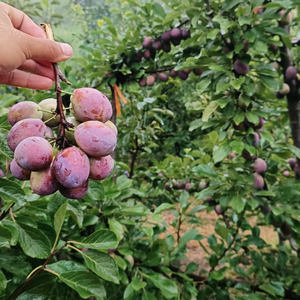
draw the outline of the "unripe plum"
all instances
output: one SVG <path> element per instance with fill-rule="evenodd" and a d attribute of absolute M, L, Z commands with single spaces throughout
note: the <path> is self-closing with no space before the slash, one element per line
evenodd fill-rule
<path fill-rule="evenodd" d="M 103 122 L 107 121 L 111 118 L 112 114 L 112 107 L 110 102 L 106 96 L 98 90 L 91 88 L 79 88 L 81 89 L 76 89 L 71 97 L 72 110 L 71 111 L 74 117 L 78 120 L 82 122 L 92 120 Z"/>
<path fill-rule="evenodd" d="M 275 52 L 278 50 L 278 46 L 274 44 L 270 44 L 268 48 L 270 51 Z"/>
<path fill-rule="evenodd" d="M 35 136 L 44 138 L 46 135 L 46 130 L 47 132 L 46 125 L 39 119 L 23 119 L 25 120 L 18 121 L 11 129 L 8 134 L 7 139 L 7 143 L 9 147 L 14 152 L 16 148 L 19 143 L 26 138 L 31 137 L 35 137 Z"/>
<path fill-rule="evenodd" d="M 50 165 L 52 161 L 53 156 L 53 152 L 51 144 L 43 138 L 39 137 L 28 137 L 19 143 L 15 150 L 15 154 L 14 156 L 17 164 L 22 168 L 26 170 L 33 171 L 39 171 L 47 169 Z"/>
<path fill-rule="evenodd" d="M 201 67 L 197 67 L 199 68 L 195 68 L 194 67 L 193 72 L 196 76 L 200 76 L 203 72 L 203 68 Z"/>
<path fill-rule="evenodd" d="M 283 172 L 283 176 L 288 177 L 286 178 L 290 177 L 290 172 L 287 170 Z"/>
<path fill-rule="evenodd" d="M 72 188 L 67 188 L 63 186 L 60 187 L 59 190 L 61 194 L 65 197 L 69 199 L 79 199 L 85 196 L 88 190 L 88 180 L 86 180 L 80 187 L 71 189 Z"/>
<path fill-rule="evenodd" d="M 180 39 L 182 37 L 180 29 L 176 28 L 175 28 L 171 30 L 171 38 L 174 39 Z"/>
<path fill-rule="evenodd" d="M 263 159 L 259 158 L 251 165 L 254 168 L 255 172 L 260 173 L 264 173 L 267 169 L 267 165 L 265 161 Z"/>
<path fill-rule="evenodd" d="M 187 30 L 183 27 L 181 31 L 181 35 L 184 40 L 185 40 L 191 37 L 190 30 Z"/>
<path fill-rule="evenodd" d="M 147 84 L 146 79 L 144 76 L 139 82 L 139 86 L 141 87 L 145 87 Z"/>
<path fill-rule="evenodd" d="M 185 186 L 185 190 L 188 191 L 191 185 L 191 183 L 186 183 Z"/>
<path fill-rule="evenodd" d="M 150 50 L 146 50 L 144 53 L 144 57 L 147 61 L 148 60 L 151 58 L 151 54 Z"/>
<path fill-rule="evenodd" d="M 289 66 L 286 70 L 285 74 L 285 78 L 287 82 L 290 82 L 297 78 L 297 72 L 296 68 L 292 67 L 294 66 Z"/>
<path fill-rule="evenodd" d="M 50 138 L 54 137 L 54 134 L 51 128 L 47 126 L 46 127 L 46 131 L 45 136 L 46 138 Z"/>
<path fill-rule="evenodd" d="M 158 76 L 159 79 L 164 82 L 167 82 L 169 78 L 167 74 L 163 73 L 160 73 Z"/>
<path fill-rule="evenodd" d="M 264 187 L 264 181 L 263 177 L 259 174 L 258 173 L 254 173 L 254 182 L 253 187 L 258 190 L 262 190 Z"/>
<path fill-rule="evenodd" d="M 254 140 L 252 144 L 252 145 L 256 147 L 257 146 L 258 146 L 260 138 L 259 134 L 256 132 L 253 133 L 254 137 Z"/>
<path fill-rule="evenodd" d="M 0 177 L 4 177 L 4 173 L 0 168 Z"/>
<path fill-rule="evenodd" d="M 65 135 L 69 142 L 70 141 L 72 144 L 77 145 L 76 140 L 75 142 L 74 131 L 69 130 L 65 130 Z M 75 118 L 76 117 L 68 117 L 67 116 L 66 121 L 72 124 L 76 127 L 82 123 Z"/>
<path fill-rule="evenodd" d="M 162 43 L 159 41 L 155 41 L 154 43 L 153 41 L 152 47 L 156 50 L 158 51 L 162 49 Z"/>
<path fill-rule="evenodd" d="M 188 76 L 188 75 L 189 74 L 184 71 L 178 71 L 178 77 L 182 80 L 187 80 Z"/>
<path fill-rule="evenodd" d="M 116 125 L 112 122 L 110 121 L 105 122 L 107 123 L 103 123 L 110 128 L 110 130 L 111 128 L 117 137 L 118 131 Z"/>
<path fill-rule="evenodd" d="M 170 184 L 168 181 L 165 185 L 165 189 L 168 191 L 170 191 L 171 187 L 170 188 Z"/>
<path fill-rule="evenodd" d="M 283 85 L 280 91 L 278 92 L 283 95 L 287 95 L 290 91 L 290 88 L 288 84 L 284 83 L 283 84 Z"/>
<path fill-rule="evenodd" d="M 242 154 L 243 158 L 247 160 L 247 161 L 251 161 L 255 159 L 256 157 L 256 155 L 251 155 L 247 150 L 243 150 Z"/>
<path fill-rule="evenodd" d="M 12 176 L 19 180 L 23 181 L 25 180 L 29 180 L 30 178 L 31 171 L 28 171 L 23 169 L 16 163 L 15 159 L 13 159 L 10 165 L 10 169 Z"/>
<path fill-rule="evenodd" d="M 161 37 L 162 41 L 165 42 L 170 42 L 172 37 L 171 36 L 171 31 L 167 31 L 163 33 Z"/>
<path fill-rule="evenodd" d="M 84 152 L 77 148 L 74 147 L 70 147 L 63 150 L 58 154 L 54 160 L 52 169 L 53 167 L 54 174 L 59 183 L 64 187 L 72 189 L 77 188 L 83 185 L 87 181 L 90 171 L 90 167 L 89 160 L 87 156 Z"/>
<path fill-rule="evenodd" d="M 199 189 L 202 190 L 206 188 L 207 184 L 207 183 L 202 181 L 202 182 L 199 183 Z"/>
<path fill-rule="evenodd" d="M 169 53 L 171 50 L 171 44 L 168 42 L 164 42 L 163 45 L 163 51 L 167 53 Z"/>
<path fill-rule="evenodd" d="M 108 177 L 112 172 L 114 168 L 114 162 L 111 156 L 107 156 L 99 158 L 92 158 L 94 157 L 89 158 L 90 164 L 90 171 L 89 178 L 95 180 L 102 180 Z"/>
<path fill-rule="evenodd" d="M 47 169 L 42 171 L 36 172 L 31 172 L 30 181 L 30 187 L 33 192 L 39 195 L 43 196 L 50 195 L 54 193 L 58 190 L 60 186 L 54 174 L 52 166 L 51 166 Z"/>
<path fill-rule="evenodd" d="M 234 69 L 238 74 L 242 75 L 246 75 L 249 71 L 249 66 L 238 60 L 237 59 L 234 63 Z"/>
<path fill-rule="evenodd" d="M 142 44 L 143 48 L 147 48 L 147 49 L 151 48 L 152 44 L 152 38 L 150 37 L 146 37 L 143 42 Z"/>
<path fill-rule="evenodd" d="M 293 158 L 290 158 L 286 160 L 289 164 L 292 170 L 293 170 L 295 166 L 297 163 L 297 159 Z"/>
<path fill-rule="evenodd" d="M 291 12 L 289 12 L 286 16 L 286 10 L 281 10 L 277 13 L 279 14 L 281 18 L 280 23 L 283 25 L 288 25 L 292 22 L 293 16 Z"/>
<path fill-rule="evenodd" d="M 215 208 L 215 212 L 219 215 L 221 215 L 223 212 L 220 205 L 217 205 Z"/>
<path fill-rule="evenodd" d="M 55 111 L 57 106 L 57 100 L 53 98 L 48 98 L 50 99 L 46 99 L 40 102 L 39 105 L 41 108 L 42 109 L 48 111 Z M 57 115 L 56 118 L 51 120 L 47 122 L 46 123 L 47 126 L 52 127 L 58 126 L 60 123 L 60 115 Z M 44 122 L 48 120 L 54 116 L 54 114 L 50 113 L 48 113 L 44 111 L 42 119 Z M 64 113 L 65 115 L 65 112 Z"/>
<path fill-rule="evenodd" d="M 170 77 L 173 78 L 177 77 L 178 73 L 177 71 L 171 70 L 169 74 Z"/>
<path fill-rule="evenodd" d="M 134 263 L 134 259 L 132 255 L 128 255 L 124 256 L 124 259 L 128 261 L 133 268 L 135 261 Z"/>
<path fill-rule="evenodd" d="M 115 134 L 112 129 L 100 122 L 96 121 L 89 121 L 81 124 L 76 128 L 75 133 L 75 139 L 79 147 L 86 153 L 91 156 L 96 157 L 103 157 L 109 155 L 115 148 L 117 143 L 117 139 Z"/>
<path fill-rule="evenodd" d="M 147 81 L 147 86 L 153 86 L 155 82 L 155 77 L 153 75 L 149 75 L 147 78 L 146 83 Z"/>
<path fill-rule="evenodd" d="M 16 104 L 11 107 L 8 113 L 8 121 L 11 126 L 12 126 L 21 120 L 26 119 L 39 119 L 41 120 L 43 116 L 43 112 L 38 110 L 42 109 L 39 105 L 31 101 L 24 101 Z"/>

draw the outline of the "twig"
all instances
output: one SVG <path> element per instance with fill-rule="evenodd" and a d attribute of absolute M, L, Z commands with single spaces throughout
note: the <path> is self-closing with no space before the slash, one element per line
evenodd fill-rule
<path fill-rule="evenodd" d="M 157 73 L 165 71 L 174 69 L 176 66 L 171 66 L 169 67 L 165 67 L 151 71 L 147 71 L 144 73 Z"/>
<path fill-rule="evenodd" d="M 0 217 L 0 221 L 4 219 L 10 212 L 10 211 L 15 204 L 14 202 L 8 209 L 8 210 L 3 213 Z"/>
<path fill-rule="evenodd" d="M 134 170 L 135 162 L 137 158 L 138 152 L 139 151 L 138 138 L 136 134 L 135 139 L 135 143 L 136 149 L 133 153 L 132 157 L 130 174 L 130 178 L 132 178 L 134 174 Z"/>

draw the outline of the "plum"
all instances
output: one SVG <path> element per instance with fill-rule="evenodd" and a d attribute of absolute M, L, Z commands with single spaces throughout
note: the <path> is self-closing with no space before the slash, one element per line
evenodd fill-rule
<path fill-rule="evenodd" d="M 251 127 L 255 129 L 260 129 L 262 128 L 264 124 L 264 119 L 263 121 L 262 117 L 258 116 L 259 121 L 257 125 L 252 124 L 254 123 L 249 122 L 247 118 L 245 116 L 244 123 L 247 127 Z"/>
<path fill-rule="evenodd" d="M 278 46 L 274 44 L 270 44 L 268 48 L 270 51 L 275 52 L 278 50 Z"/>
<path fill-rule="evenodd" d="M 254 180 L 253 187 L 258 190 L 262 190 L 264 187 L 264 180 L 262 176 L 258 173 L 254 173 Z"/>
<path fill-rule="evenodd" d="M 162 48 L 162 43 L 159 41 L 155 41 L 155 43 L 154 41 L 152 45 L 153 49 L 155 49 L 157 51 L 161 50 Z"/>
<path fill-rule="evenodd" d="M 125 255 L 124 258 L 126 260 L 130 263 L 131 267 L 133 267 L 135 262 L 133 256 L 131 255 Z"/>
<path fill-rule="evenodd" d="M 287 170 L 283 172 L 283 176 L 288 177 L 286 178 L 290 177 L 290 172 Z"/>
<path fill-rule="evenodd" d="M 285 239 L 287 239 L 291 238 L 292 234 L 293 234 L 293 230 L 289 224 L 285 221 L 284 221 L 281 226 L 280 228 L 282 233 L 283 234 Z"/>
<path fill-rule="evenodd" d="M 43 116 L 43 112 L 38 110 L 42 109 L 39 105 L 31 101 L 24 101 L 16 104 L 11 107 L 8 113 L 8 121 L 11 126 L 12 126 L 21 120 L 26 119 L 39 119 L 41 120 Z"/>
<path fill-rule="evenodd" d="M 42 171 L 36 172 L 31 172 L 30 179 L 30 187 L 33 192 L 39 195 L 43 196 L 50 195 L 54 193 L 59 189 L 60 185 L 55 176 L 54 173 L 52 166 L 50 165 L 51 166 L 47 169 Z"/>
<path fill-rule="evenodd" d="M 165 190 L 170 191 L 171 187 L 170 188 L 170 184 L 168 181 L 165 185 Z"/>
<path fill-rule="evenodd" d="M 152 38 L 150 37 L 146 37 L 143 42 L 142 44 L 143 48 L 150 49 L 152 45 Z"/>
<path fill-rule="evenodd" d="M 46 125 L 39 119 L 23 119 L 25 120 L 18 121 L 11 129 L 8 134 L 7 139 L 7 143 L 9 147 L 14 152 L 16 148 L 19 143 L 26 138 L 35 136 L 45 138 L 47 130 Z"/>
<path fill-rule="evenodd" d="M 286 70 L 285 74 L 285 78 L 287 82 L 290 82 L 297 78 L 297 71 L 295 67 L 291 66 L 289 66 Z"/>
<path fill-rule="evenodd" d="M 236 157 L 236 154 L 232 152 L 229 154 L 229 158 L 233 158 Z"/>
<path fill-rule="evenodd" d="M 14 156 L 17 164 L 22 168 L 29 171 L 39 171 L 47 169 L 50 165 L 52 161 L 53 156 L 53 152 L 51 144 L 43 138 L 39 137 L 28 137 L 19 143 L 15 150 L 15 154 Z"/>
<path fill-rule="evenodd" d="M 288 84 L 284 83 L 283 84 L 281 90 L 278 92 L 282 95 L 287 95 L 290 91 L 290 86 Z"/>
<path fill-rule="evenodd" d="M 255 172 L 260 173 L 264 173 L 267 169 L 267 165 L 265 161 L 263 159 L 259 158 L 251 165 L 254 168 Z"/>
<path fill-rule="evenodd" d="M 71 112 L 76 119 L 82 122 L 92 120 L 103 122 L 107 121 L 111 118 L 112 114 L 112 107 L 110 102 L 106 96 L 98 90 L 91 88 L 79 88 L 81 89 L 76 89 L 71 97 L 71 101 L 72 107 Z"/>
<path fill-rule="evenodd" d="M 277 99 L 283 99 L 285 95 L 284 95 L 279 92 L 275 92 L 275 95 Z"/>
<path fill-rule="evenodd" d="M 253 146 L 257 147 L 259 143 L 260 137 L 258 133 L 256 132 L 253 133 L 254 137 L 254 140 L 252 144 Z"/>
<path fill-rule="evenodd" d="M 172 37 L 171 36 L 171 31 L 167 31 L 163 33 L 161 37 L 162 41 L 165 42 L 170 42 Z"/>
<path fill-rule="evenodd" d="M 69 147 L 61 151 L 55 158 L 53 164 L 53 171 L 56 178 L 61 185 L 67 188 L 73 189 L 81 186 L 87 181 L 90 171 L 90 167 L 89 160 L 87 156 L 84 152 L 77 148 L 73 147 Z"/>
<path fill-rule="evenodd" d="M 199 185 L 199 189 L 202 190 L 206 188 L 207 184 L 206 182 L 200 182 Z"/>
<path fill-rule="evenodd" d="M 189 76 L 188 73 L 187 73 L 184 71 L 178 71 L 178 77 L 182 80 L 187 80 L 188 76 Z"/>
<path fill-rule="evenodd" d="M 178 73 L 177 71 L 171 70 L 169 74 L 170 77 L 173 78 L 177 77 Z"/>
<path fill-rule="evenodd" d="M 191 185 L 191 183 L 186 183 L 185 186 L 185 190 L 188 191 Z"/>
<path fill-rule="evenodd" d="M 240 75 L 246 75 L 249 71 L 249 66 L 238 60 L 237 59 L 234 63 L 234 70 Z"/>
<path fill-rule="evenodd" d="M 168 42 L 164 42 L 162 48 L 164 52 L 169 53 L 171 50 L 171 44 Z"/>
<path fill-rule="evenodd" d="M 46 124 L 47 126 L 52 127 L 58 126 L 60 123 L 60 115 L 57 115 L 56 118 L 51 120 L 47 122 L 45 122 L 54 116 L 54 114 L 52 113 L 48 113 L 44 111 L 55 111 L 57 106 L 57 100 L 53 98 L 49 98 L 44 100 L 39 103 L 39 106 L 44 110 L 42 119 Z M 65 112 L 64 113 L 65 115 Z"/>
<path fill-rule="evenodd" d="M 16 163 L 15 159 L 13 159 L 10 165 L 10 169 L 12 176 L 19 180 L 23 181 L 25 180 L 29 180 L 30 178 L 31 171 L 28 171 L 23 169 Z"/>
<path fill-rule="evenodd" d="M 265 214 L 269 213 L 271 210 L 271 209 L 268 204 L 263 204 L 265 205 L 261 205 L 260 208 L 262 213 Z"/>
<path fill-rule="evenodd" d="M 130 173 L 128 171 L 124 171 L 123 173 L 128 179 L 130 177 Z"/>
<path fill-rule="evenodd" d="M 249 48 L 249 41 L 247 40 L 243 40 L 244 47 L 242 49 L 243 52 L 246 53 L 248 52 Z"/>
<path fill-rule="evenodd" d="M 281 10 L 277 13 L 280 15 L 281 19 L 280 21 L 281 25 L 288 25 L 292 22 L 293 16 L 291 12 L 289 12 L 286 16 L 286 12 L 288 11 L 284 10 Z"/>
<path fill-rule="evenodd" d="M 160 73 L 158 76 L 159 79 L 164 82 L 167 82 L 169 78 L 167 74 L 163 73 Z"/>
<path fill-rule="evenodd" d="M 146 79 L 144 76 L 139 82 L 139 86 L 141 87 L 145 87 L 147 84 Z"/>
<path fill-rule="evenodd" d="M 170 32 L 172 40 L 175 39 L 180 39 L 182 37 L 181 30 L 177 28 L 173 28 L 171 31 L 171 34 Z"/>
<path fill-rule="evenodd" d="M 80 187 L 76 188 L 67 188 L 63 186 L 60 187 L 59 190 L 61 194 L 65 197 L 69 199 L 79 199 L 85 196 L 88 190 L 88 180 L 86 180 Z"/>
<path fill-rule="evenodd" d="M 187 30 L 183 27 L 181 31 L 181 35 L 184 40 L 185 40 L 191 37 L 191 35 L 190 30 Z"/>
<path fill-rule="evenodd" d="M 115 148 L 117 143 L 117 139 L 114 131 L 104 124 L 100 122 L 96 121 L 89 121 L 81 124 L 76 128 L 75 133 L 75 139 L 79 147 L 85 152 L 89 155 L 95 157 L 103 157 L 109 155 Z"/>
<path fill-rule="evenodd" d="M 155 77 L 153 75 L 149 75 L 146 80 L 147 86 L 153 86 L 155 82 Z"/>
<path fill-rule="evenodd" d="M 118 135 L 118 131 L 116 126 L 113 122 L 109 121 L 105 122 L 107 123 L 103 123 L 110 128 L 111 129 L 112 129 L 116 136 Z"/>
<path fill-rule="evenodd" d="M 203 68 L 201 67 L 197 67 L 199 68 L 195 68 L 194 67 L 193 72 L 196 76 L 200 76 L 203 72 Z"/>
<path fill-rule="evenodd" d="M 255 159 L 256 157 L 256 155 L 251 155 L 247 150 L 243 150 L 242 154 L 243 158 L 247 160 L 247 161 L 251 161 Z"/>
<path fill-rule="evenodd" d="M 3 170 L 0 169 L 0 177 L 4 177 L 4 173 Z"/>
<path fill-rule="evenodd" d="M 239 123 L 238 125 L 234 123 L 233 122 L 233 127 L 236 131 L 237 130 L 241 131 L 245 129 L 244 124 L 243 122 Z"/>
<path fill-rule="evenodd" d="M 46 127 L 46 131 L 45 136 L 46 138 L 50 138 L 54 137 L 54 134 L 51 128 L 47 126 Z"/>
<path fill-rule="evenodd" d="M 176 46 L 180 45 L 181 39 L 174 39 L 176 38 L 172 39 L 172 41 L 171 41 L 174 46 Z"/>
<path fill-rule="evenodd" d="M 140 51 L 136 51 L 135 58 L 135 62 L 141 62 L 143 55 Z"/>
<path fill-rule="evenodd" d="M 98 158 L 92 158 L 94 157 L 89 158 L 90 164 L 90 171 L 89 178 L 95 180 L 102 180 L 108 177 L 112 172 L 114 168 L 114 161 L 110 155 L 104 157 Z"/>
<path fill-rule="evenodd" d="M 70 130 L 65 130 L 65 135 L 69 142 L 70 141 L 73 145 L 77 145 L 75 139 L 74 135 L 74 131 Z M 66 121 L 72 124 L 76 127 L 82 123 L 79 121 L 74 117 L 68 117 L 67 116 Z"/>
<path fill-rule="evenodd" d="M 150 50 L 146 50 L 144 53 L 144 57 L 146 60 L 150 60 L 151 56 L 151 54 Z"/>
<path fill-rule="evenodd" d="M 164 177 L 164 176 L 161 172 L 160 174 L 159 172 L 158 177 Z"/>
<path fill-rule="evenodd" d="M 183 71 L 188 74 L 190 74 L 192 70 L 193 69 L 184 69 Z"/>
<path fill-rule="evenodd" d="M 217 215 L 221 215 L 223 212 L 220 205 L 217 205 L 215 208 L 215 213 L 216 211 Z"/>
<path fill-rule="evenodd" d="M 297 159 L 293 158 L 290 158 L 286 160 L 289 164 L 292 170 L 293 170 L 295 166 L 297 163 Z"/>
<path fill-rule="evenodd" d="M 154 73 L 150 75 L 153 76 L 155 78 L 155 82 L 158 78 L 158 74 Z"/>

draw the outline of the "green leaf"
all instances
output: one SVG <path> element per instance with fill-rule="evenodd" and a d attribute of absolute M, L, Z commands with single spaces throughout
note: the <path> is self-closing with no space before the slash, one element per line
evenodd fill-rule
<path fill-rule="evenodd" d="M 235 23 L 219 15 L 218 15 L 213 18 L 213 21 L 219 23 L 221 28 L 221 30 L 226 31 L 227 31 L 227 29 L 235 25 Z"/>
<path fill-rule="evenodd" d="M 216 163 L 223 160 L 230 152 L 230 146 L 228 144 L 224 144 L 224 145 L 217 149 L 214 154 L 213 157 L 214 163 Z"/>
<path fill-rule="evenodd" d="M 234 210 L 238 213 L 242 212 L 245 206 L 245 203 L 240 196 L 234 196 L 231 201 L 231 205 Z"/>
<path fill-rule="evenodd" d="M 8 201 L 14 202 L 21 206 L 22 205 L 24 204 L 25 200 L 25 195 L 24 191 L 21 187 L 21 186 L 16 183 L 0 177 L 0 197 L 6 202 L 10 202 Z"/>
<path fill-rule="evenodd" d="M 272 77 L 268 76 L 261 75 L 260 78 L 261 81 L 264 86 L 270 90 L 275 92 L 280 90 L 280 85 L 278 81 Z"/>
<path fill-rule="evenodd" d="M 169 23 L 169 22 L 173 22 L 175 18 L 176 19 L 179 18 L 181 16 L 182 12 L 180 11 L 174 11 L 172 12 L 167 14 L 165 18 L 162 23 L 162 25 Z"/>
<path fill-rule="evenodd" d="M 197 173 L 198 175 L 203 176 L 210 176 L 214 177 L 218 175 L 217 174 L 216 171 L 209 166 L 207 165 L 199 165 L 195 166 L 192 170 L 192 171 Z"/>
<path fill-rule="evenodd" d="M 198 230 L 194 229 L 189 229 L 191 230 L 186 231 L 182 237 L 180 239 L 178 246 L 179 248 L 182 247 L 188 242 L 195 239 L 198 235 L 199 234 Z"/>
<path fill-rule="evenodd" d="M 108 221 L 109 226 L 112 231 L 116 234 L 118 241 L 122 240 L 124 231 L 123 232 L 123 228 L 121 224 L 117 221 L 115 219 L 109 218 Z"/>
<path fill-rule="evenodd" d="M 119 283 L 119 279 L 118 268 L 113 258 L 111 257 L 107 254 L 93 250 L 89 250 L 87 251 L 81 252 L 81 253 L 88 268 L 90 269 L 96 274 L 102 278 L 108 281 L 111 281 L 115 283 Z"/>
<path fill-rule="evenodd" d="M 211 79 L 210 78 L 206 78 L 202 80 L 197 84 L 197 86 L 196 87 L 198 92 L 200 93 L 204 91 L 210 84 L 211 83 Z"/>
<path fill-rule="evenodd" d="M 195 213 L 200 211 L 206 208 L 208 208 L 204 205 L 198 205 L 196 206 L 192 209 L 191 214 L 195 214 Z"/>
<path fill-rule="evenodd" d="M 73 261 L 62 260 L 51 264 L 47 264 L 46 268 L 55 272 L 59 274 L 60 275 L 67 272 L 72 271 L 87 271 L 86 267 L 74 261 Z"/>
<path fill-rule="evenodd" d="M 263 290 L 271 295 L 275 297 L 278 295 L 278 296 L 283 297 L 285 296 L 285 291 L 283 286 L 284 284 L 280 282 L 274 282 L 267 284 L 263 284 L 258 287 L 262 290 Z"/>
<path fill-rule="evenodd" d="M 162 18 L 162 19 L 166 17 L 166 14 L 163 7 L 158 3 L 154 3 L 153 6 L 152 5 L 154 15 L 156 15 Z"/>
<path fill-rule="evenodd" d="M 186 275 L 187 274 L 190 274 L 196 272 L 198 270 L 199 266 L 199 264 L 194 262 L 192 262 L 188 264 L 185 270 Z"/>
<path fill-rule="evenodd" d="M 210 117 L 213 113 L 218 107 L 219 106 L 217 101 L 214 101 L 210 102 L 208 106 L 205 109 L 203 113 L 202 120 L 203 122 L 207 122 L 208 121 Z"/>
<path fill-rule="evenodd" d="M 151 293 L 144 289 L 143 291 L 142 300 L 157 300 L 157 299 L 154 294 Z"/>
<path fill-rule="evenodd" d="M 78 224 L 79 228 L 82 228 L 83 220 L 83 210 L 81 207 L 80 203 L 77 201 L 69 201 L 67 205 L 67 211 L 75 221 Z"/>
<path fill-rule="evenodd" d="M 232 86 L 237 90 L 239 90 L 241 86 L 244 82 L 246 78 L 245 76 L 242 76 L 237 79 L 231 81 L 230 84 Z"/>
<path fill-rule="evenodd" d="M 0 226 L 0 247 L 8 246 L 10 243 L 10 241 L 12 237 L 11 232 L 6 228 L 1 225 Z"/>
<path fill-rule="evenodd" d="M 118 176 L 117 179 L 116 185 L 117 185 L 118 190 L 123 190 L 121 189 L 129 188 L 132 184 L 132 180 L 130 179 L 126 177 L 128 176 L 123 175 L 122 176 Z"/>
<path fill-rule="evenodd" d="M 222 4 L 222 9 L 225 10 L 229 10 L 238 4 L 244 1 L 240 0 L 225 0 Z"/>
<path fill-rule="evenodd" d="M 235 124 L 237 125 L 244 121 L 245 115 L 243 111 L 239 110 L 235 115 L 233 119 Z"/>
<path fill-rule="evenodd" d="M 10 149 L 7 144 L 7 136 L 9 131 L 5 129 L 1 128 L 0 129 L 0 154 L 3 154 L 7 159 L 12 160 L 14 158 L 14 154 L 13 153 Z"/>
<path fill-rule="evenodd" d="M 148 276 L 146 278 L 147 281 L 151 281 L 156 287 L 160 289 L 162 293 L 167 299 L 171 299 L 178 296 L 178 290 L 176 285 L 175 282 L 174 282 L 160 274 L 156 273 L 152 274 L 154 275 Z"/>
<path fill-rule="evenodd" d="M 19 242 L 21 246 L 26 255 L 30 256 L 30 257 L 43 259 L 47 258 L 50 254 L 51 251 L 51 247 L 50 242 L 46 235 L 40 230 L 22 223 L 18 223 L 19 237 Z"/>
<path fill-rule="evenodd" d="M 5 290 L 7 285 L 7 281 L 5 276 L 3 272 L 0 269 L 0 295 L 2 295 L 3 294 Z"/>
<path fill-rule="evenodd" d="M 224 224 L 216 223 L 215 230 L 215 232 L 225 240 L 227 240 L 228 235 L 229 231 L 227 227 Z"/>
<path fill-rule="evenodd" d="M 255 124 L 253 125 L 257 125 L 259 123 L 259 119 L 257 115 L 254 114 L 249 111 L 247 111 L 246 115 L 247 119 L 249 122 Z"/>
<path fill-rule="evenodd" d="M 289 150 L 298 158 L 300 159 L 300 149 L 288 143 L 286 145 Z"/>
<path fill-rule="evenodd" d="M 185 191 L 182 191 L 179 197 L 179 201 L 180 205 L 181 208 L 185 208 L 188 204 L 189 194 L 188 192 L 184 190 Z"/>
<path fill-rule="evenodd" d="M 118 242 L 116 234 L 112 231 L 105 229 L 101 229 L 97 231 L 96 231 L 89 236 L 84 239 L 80 244 L 84 247 L 91 248 L 89 249 L 102 250 L 113 249 L 117 247 L 118 246 Z"/>
<path fill-rule="evenodd" d="M 135 291 L 138 291 L 143 288 L 147 285 L 147 283 L 142 281 L 138 278 L 134 278 L 132 281 L 132 286 Z"/>
<path fill-rule="evenodd" d="M 174 204 L 164 203 L 162 204 L 156 208 L 153 214 L 156 215 L 154 214 L 158 214 L 162 212 L 170 209 L 174 207 L 174 205 L 172 205 Z"/>
<path fill-rule="evenodd" d="M 61 205 L 61 206 L 55 214 L 54 217 L 54 228 L 56 232 L 56 241 L 57 241 L 63 224 L 65 219 L 66 212 L 68 201 L 65 202 L 65 203 Z"/>
<path fill-rule="evenodd" d="M 98 277 L 93 274 L 89 272 L 81 271 L 69 271 L 71 272 L 66 272 L 60 275 L 59 278 L 60 280 L 69 286 L 73 289 L 76 290 L 83 299 L 89 299 L 87 298 L 94 296 L 98 298 L 96 299 L 102 300 L 106 300 L 106 292 L 102 282 L 101 281 Z"/>
<path fill-rule="evenodd" d="M 231 142 L 230 145 L 232 151 L 236 153 L 241 153 L 244 148 L 244 144 L 241 140 L 237 141 L 238 140 Z"/>

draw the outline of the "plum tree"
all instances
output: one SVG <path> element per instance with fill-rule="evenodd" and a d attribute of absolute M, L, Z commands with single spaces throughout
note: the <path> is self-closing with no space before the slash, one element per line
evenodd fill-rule
<path fill-rule="evenodd" d="M 72 107 L 71 111 L 74 117 L 78 120 L 83 122 L 93 120 L 99 121 L 104 123 L 110 119 L 112 115 L 112 107 L 109 100 L 104 94 L 97 90 L 92 88 L 82 88 L 74 90 L 73 94 L 70 99 Z"/>
<path fill-rule="evenodd" d="M 7 143 L 9 147 L 14 152 L 16 148 L 20 142 L 29 137 L 35 137 L 35 136 L 44 138 L 46 135 L 47 129 L 45 124 L 39 119 L 23 119 L 25 120 L 18 121 L 11 129 L 8 134 L 7 139 Z"/>
<path fill-rule="evenodd" d="M 59 183 L 63 186 L 72 189 L 77 188 L 83 185 L 87 180 L 89 176 L 90 170 L 90 165 L 89 160 L 87 156 L 84 152 L 77 148 L 73 147 L 69 147 L 61 151 L 55 158 L 53 162 L 53 166 L 52 166 L 54 174 Z"/>
<path fill-rule="evenodd" d="M 16 147 L 14 155 L 16 163 L 22 168 L 29 171 L 39 171 L 47 169 L 50 165 L 52 161 L 53 156 L 53 152 L 51 144 L 43 138 L 34 136 L 35 137 L 29 137 L 21 141 Z"/>
<path fill-rule="evenodd" d="M 8 121 L 11 126 L 12 126 L 21 120 L 26 119 L 39 119 L 41 120 L 43 116 L 43 113 L 40 106 L 34 102 L 30 101 L 24 101 L 16 104 L 11 107 L 8 113 Z"/>
<path fill-rule="evenodd" d="M 57 115 L 55 119 L 50 120 L 54 115 L 51 113 L 45 111 L 49 111 L 52 112 L 56 110 L 57 106 L 57 100 L 53 98 L 49 98 L 40 102 L 39 105 L 43 111 L 43 115 L 42 119 L 45 123 L 46 121 L 47 126 L 54 127 L 59 125 L 60 123 L 60 115 Z M 48 120 L 50 121 L 47 121 Z"/>
<path fill-rule="evenodd" d="M 112 172 L 114 168 L 114 162 L 111 156 L 109 154 L 108 156 L 97 158 L 90 157 L 89 159 L 90 163 L 90 171 L 89 178 L 91 179 L 98 180 L 102 180 L 108 177 Z"/>
<path fill-rule="evenodd" d="M 15 159 L 14 158 L 10 164 L 10 169 L 12 176 L 19 180 L 24 181 L 24 180 L 28 180 L 30 179 L 31 171 L 28 171 L 23 169 L 17 164 Z"/>
<path fill-rule="evenodd" d="M 96 157 L 103 157 L 109 155 L 115 149 L 117 141 L 116 135 L 115 135 L 114 131 L 104 124 L 100 122 L 96 121 L 89 121 L 81 124 L 76 128 L 74 136 L 77 143 L 80 148 L 86 153 L 91 156 Z"/>

